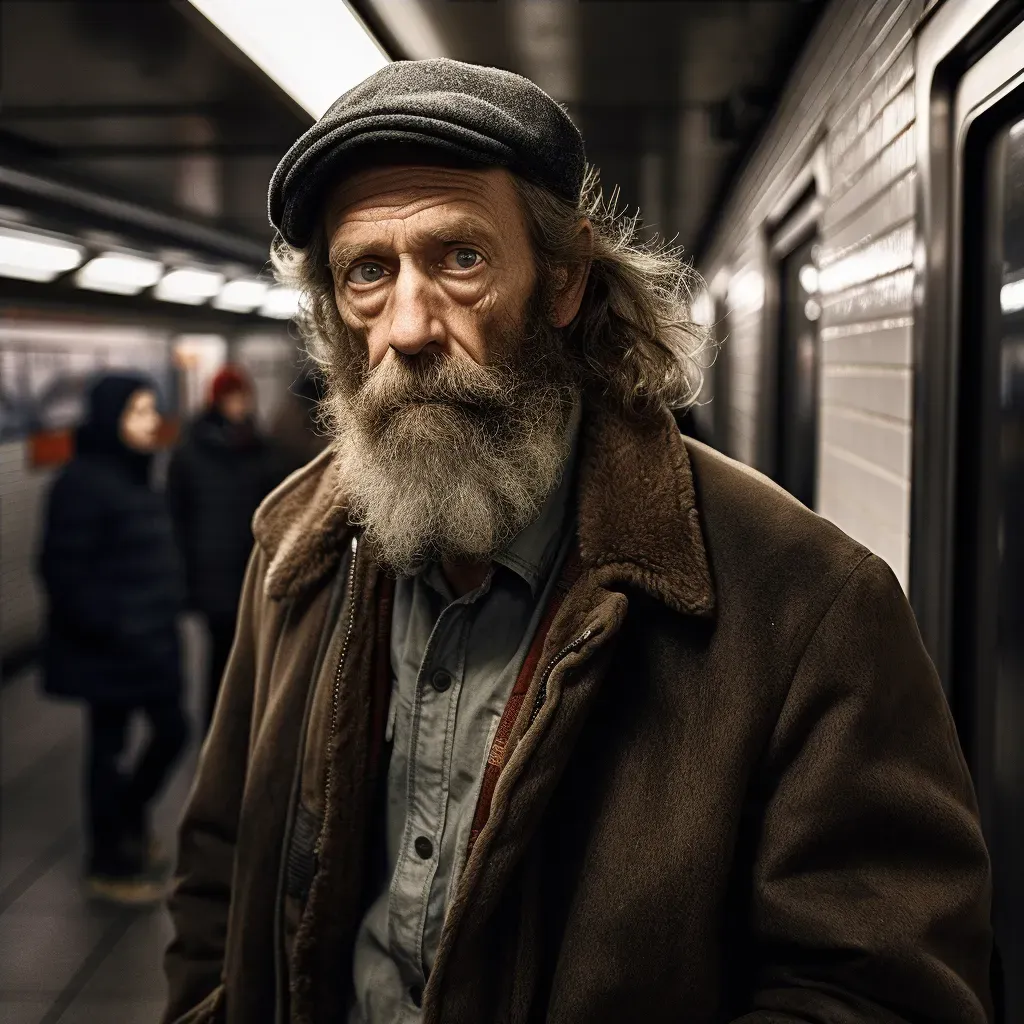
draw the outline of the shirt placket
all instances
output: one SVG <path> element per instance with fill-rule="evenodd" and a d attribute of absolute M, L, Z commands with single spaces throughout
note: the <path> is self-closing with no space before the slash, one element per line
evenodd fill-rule
<path fill-rule="evenodd" d="M 455 602 L 444 608 L 431 633 L 418 674 L 410 725 L 409 761 L 406 822 L 390 893 L 389 940 L 392 951 L 411 987 L 425 985 L 423 950 L 425 925 L 444 832 L 458 696 L 462 685 L 471 612 L 466 603 Z"/>

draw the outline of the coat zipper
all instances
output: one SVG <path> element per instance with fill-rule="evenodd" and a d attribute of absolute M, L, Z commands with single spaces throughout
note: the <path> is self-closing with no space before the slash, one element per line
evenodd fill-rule
<path fill-rule="evenodd" d="M 588 628 L 560 650 L 547 664 L 544 670 L 539 689 L 532 708 L 527 728 L 532 727 L 542 708 L 546 699 L 548 680 L 553 670 L 563 657 L 577 648 L 591 637 L 595 630 Z M 509 782 L 503 769 L 496 783 L 495 793 L 503 781 Z M 454 923 L 450 916 L 445 922 L 443 932 L 452 927 L 458 928 L 458 923 Z M 444 962 L 436 959 L 432 975 L 437 975 L 439 968 L 443 970 Z M 463 876 L 459 882 L 460 886 L 465 883 L 465 863 L 463 869 Z M 472 840 L 470 848 L 472 851 Z"/>
<path fill-rule="evenodd" d="M 352 554 L 348 579 L 348 595 L 349 611 L 347 625 L 340 652 L 333 685 L 331 723 L 327 747 L 328 764 L 325 785 L 324 810 L 323 821 L 314 848 L 314 856 L 319 859 L 325 839 L 330 808 L 330 803 L 333 786 L 334 767 L 332 755 L 333 741 L 337 728 L 342 673 L 347 650 L 354 626 L 355 608 L 354 594 L 358 538 L 353 536 L 351 546 Z"/>
<path fill-rule="evenodd" d="M 549 662 L 545 669 L 538 692 L 535 699 L 528 724 L 528 728 L 532 727 L 546 700 L 548 680 L 552 671 L 560 660 L 588 639 L 592 634 L 593 630 L 588 628 L 558 652 Z"/>

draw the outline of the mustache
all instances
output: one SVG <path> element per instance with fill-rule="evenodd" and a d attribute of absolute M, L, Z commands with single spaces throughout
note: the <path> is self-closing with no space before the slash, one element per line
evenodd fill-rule
<path fill-rule="evenodd" d="M 444 405 L 475 413 L 506 410 L 513 404 L 522 388 L 522 377 L 509 367 L 498 365 L 483 365 L 456 356 L 421 353 L 411 357 L 394 352 L 375 369 L 367 373 L 351 398 L 357 410 L 379 416 L 413 405 Z"/>

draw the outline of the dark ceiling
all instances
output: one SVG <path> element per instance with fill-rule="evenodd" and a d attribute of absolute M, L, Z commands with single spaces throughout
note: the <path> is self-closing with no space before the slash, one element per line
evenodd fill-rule
<path fill-rule="evenodd" d="M 161 0 L 1 0 L 0 5 L 0 164 L 91 186 L 103 192 L 256 241 L 264 254 L 270 236 L 265 205 L 267 182 L 282 153 L 312 121 L 187 4 Z"/>
<path fill-rule="evenodd" d="M 590 161 L 600 167 L 606 187 L 619 184 L 628 207 L 643 206 L 645 220 L 698 254 L 730 181 L 759 131 L 826 0 L 352 0 L 394 57 L 449 56 L 526 73 L 566 105 L 585 134 Z M 266 184 L 279 157 L 312 120 L 182 0 L 0 0 L 0 167 L 26 168 L 59 178 L 90 183 L 99 190 L 265 245 L 270 238 L 265 215 Z M 0 186 L 0 204 L 13 201 Z"/>

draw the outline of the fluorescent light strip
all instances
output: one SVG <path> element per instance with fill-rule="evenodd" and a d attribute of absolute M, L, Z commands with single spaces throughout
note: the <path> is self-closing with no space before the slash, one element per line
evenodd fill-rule
<path fill-rule="evenodd" d="M 269 290 L 265 300 L 260 309 L 260 314 L 267 317 L 282 319 L 290 319 L 298 313 L 299 305 L 299 293 L 294 289 L 281 286 L 277 286 Z"/>
<path fill-rule="evenodd" d="M 389 59 L 358 17 L 343 0 L 191 0 L 192 4 L 230 40 L 312 116 L 318 119 L 339 96 L 388 63 Z"/>
<path fill-rule="evenodd" d="M 49 282 L 80 265 L 84 255 L 84 248 L 74 243 L 38 234 L 5 230 L 0 232 L 0 276 L 38 282 Z"/>
<path fill-rule="evenodd" d="M 246 313 L 250 312 L 262 304 L 270 287 L 267 282 L 254 279 L 237 279 L 226 283 L 212 304 L 216 308 L 236 312 Z"/>
<path fill-rule="evenodd" d="M 105 253 L 85 264 L 75 275 L 75 284 L 85 289 L 115 294 L 134 295 L 156 284 L 163 274 L 163 264 L 159 261 L 126 254 Z"/>
<path fill-rule="evenodd" d="M 154 297 L 161 300 L 193 305 L 200 305 L 219 293 L 224 283 L 224 275 L 216 272 L 190 268 L 182 268 L 171 271 L 162 278 L 154 291 Z"/>

